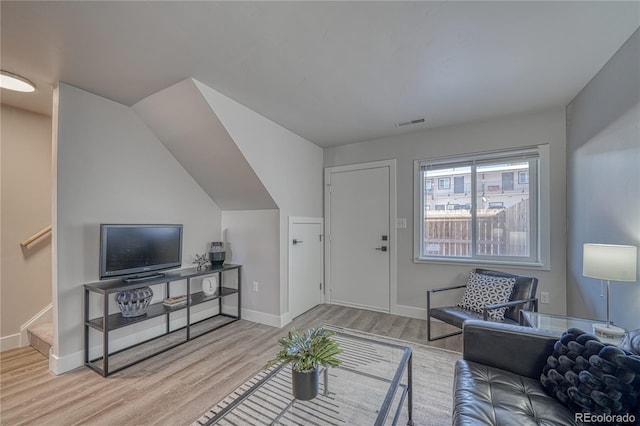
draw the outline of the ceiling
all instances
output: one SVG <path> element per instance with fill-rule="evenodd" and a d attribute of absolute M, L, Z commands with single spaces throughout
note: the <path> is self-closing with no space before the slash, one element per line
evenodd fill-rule
<path fill-rule="evenodd" d="M 1 68 L 24 76 L 38 84 L 35 94 L 15 94 L 3 89 L 1 102 L 50 115 L 53 85 L 59 80 L 129 106 L 190 76 L 322 147 L 344 144 L 481 119 L 567 105 L 640 25 L 640 1 L 498 2 L 345 2 L 111 2 L 14 2 L 1 1 Z M 426 123 L 398 128 L 394 123 L 424 118 Z"/>

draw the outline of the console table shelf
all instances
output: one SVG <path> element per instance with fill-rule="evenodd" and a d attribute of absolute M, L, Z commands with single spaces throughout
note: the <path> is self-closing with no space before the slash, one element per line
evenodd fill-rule
<path fill-rule="evenodd" d="M 226 264 L 202 269 L 191 268 L 169 273 L 162 277 L 157 277 L 144 281 L 126 283 L 121 280 L 103 281 L 84 285 L 85 320 L 84 335 L 85 365 L 106 377 L 111 374 L 200 336 L 206 334 L 240 319 L 241 293 L 241 265 Z M 135 317 L 123 317 L 121 313 L 109 313 L 110 295 L 126 290 L 152 286 L 164 286 L 165 297 L 170 297 L 172 284 L 180 281 L 186 281 L 186 288 L 187 302 L 178 306 L 165 306 L 162 302 L 150 304 L 143 315 Z M 161 334 L 113 352 L 109 352 L 109 332 L 164 316 L 165 332 Z M 204 278 L 208 276 L 217 276 L 218 288 L 215 295 L 206 294 L 202 291 L 193 291 L 192 278 Z M 217 312 L 196 320 L 192 316 L 191 307 L 217 301 Z M 102 334 L 102 356 L 91 358 L 90 329 Z M 91 294 L 102 296 L 102 305 L 101 316 L 91 318 L 90 311 Z M 226 297 L 237 295 L 236 315 L 223 312 L 223 301 Z M 223 285 L 223 272 L 236 270 L 237 275 L 237 288 Z M 171 328 L 172 314 L 182 311 L 186 312 L 183 326 Z M 110 358 L 116 355 L 125 361 L 111 362 Z"/>
<path fill-rule="evenodd" d="M 124 327 L 156 317 L 186 309 L 188 307 L 186 303 L 178 306 L 165 306 L 162 302 L 150 304 L 145 310 L 145 314 L 137 317 L 123 317 L 121 313 L 116 313 L 108 315 L 107 319 L 108 325 L 108 329 L 112 331 L 119 328 Z M 191 306 L 195 306 L 202 303 L 219 299 L 226 296 L 239 293 L 237 289 L 223 287 L 220 292 L 220 295 L 206 295 L 202 292 L 192 293 L 191 300 Z M 88 326 L 94 329 L 102 332 L 104 329 L 103 325 L 104 321 L 104 317 L 98 317 L 88 321 Z"/>

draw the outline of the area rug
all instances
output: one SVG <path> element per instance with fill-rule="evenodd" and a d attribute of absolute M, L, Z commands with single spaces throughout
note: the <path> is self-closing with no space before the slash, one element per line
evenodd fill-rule
<path fill-rule="evenodd" d="M 346 333 L 386 342 L 412 347 L 413 352 L 413 425 L 442 425 L 451 423 L 452 395 L 454 364 L 456 360 L 462 358 L 460 353 L 396 339 L 330 325 L 326 324 L 325 328 L 338 330 Z M 263 371 L 246 382 L 201 416 L 192 426 L 200 426 L 205 424 L 218 413 L 235 400 L 241 396 L 266 376 L 267 372 Z M 249 425 L 269 424 L 258 417 L 246 417 L 228 424 Z M 407 402 L 405 401 L 398 420 L 398 425 L 407 424 Z M 276 424 L 308 424 L 302 416 L 297 420 L 282 421 Z M 360 425 L 366 423 L 350 420 L 350 424 Z M 266 391 L 265 396 L 265 407 L 268 403 L 267 398 L 272 398 Z M 278 386 L 286 387 L 289 383 L 283 383 Z M 328 420 L 327 424 L 334 423 Z"/>

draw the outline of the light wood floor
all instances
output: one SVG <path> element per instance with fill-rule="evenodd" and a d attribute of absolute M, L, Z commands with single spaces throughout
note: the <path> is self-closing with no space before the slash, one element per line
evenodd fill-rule
<path fill-rule="evenodd" d="M 180 425 L 190 424 L 209 408 L 251 377 L 277 352 L 277 339 L 290 328 L 280 329 L 241 320 L 105 378 L 85 367 L 57 376 L 48 371 L 48 361 L 31 347 L 16 349 L 0 353 L 0 425 L 73 425 L 78 424 L 101 425 L 137 425 L 141 424 Z M 426 321 L 363 310 L 331 305 L 321 305 L 293 320 L 293 326 L 299 329 L 319 326 L 325 323 L 405 340 L 426 344 Z M 460 351 L 461 339 L 458 336 L 434 342 L 437 346 Z"/>

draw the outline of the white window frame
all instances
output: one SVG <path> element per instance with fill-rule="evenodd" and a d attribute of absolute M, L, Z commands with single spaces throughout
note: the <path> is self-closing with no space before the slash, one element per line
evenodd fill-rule
<path fill-rule="evenodd" d="M 519 148 L 511 150 L 494 151 L 457 156 L 419 159 L 414 161 L 414 263 L 457 263 L 479 265 L 498 265 L 550 270 L 550 194 L 549 159 L 549 144 Z M 525 156 L 537 152 L 537 168 L 529 170 L 529 200 L 531 207 L 531 214 L 535 217 L 532 221 L 531 246 L 531 254 L 529 258 L 515 257 L 482 256 L 462 257 L 427 256 L 422 253 L 422 241 L 424 233 L 423 206 L 424 186 L 421 166 L 427 163 L 434 166 L 456 163 L 475 162 L 479 164 L 507 157 Z M 475 182 L 476 175 L 472 172 L 471 183 L 474 192 L 477 188 Z M 471 219 L 475 223 L 475 211 Z M 475 247 L 475 232 L 472 243 Z M 531 184 L 535 179 L 537 186 Z"/>

